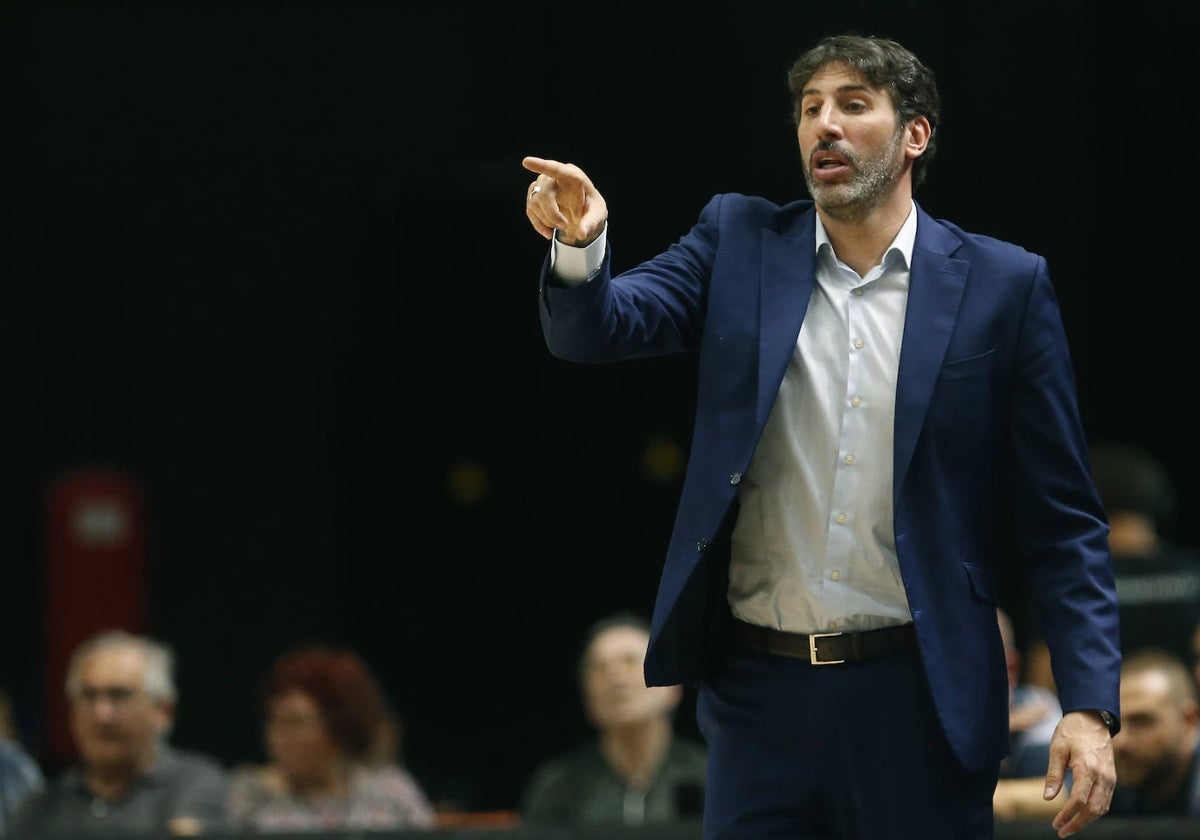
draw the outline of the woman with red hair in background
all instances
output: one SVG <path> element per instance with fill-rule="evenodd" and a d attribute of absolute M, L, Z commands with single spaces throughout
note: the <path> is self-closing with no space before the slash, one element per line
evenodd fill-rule
<path fill-rule="evenodd" d="M 386 722 L 387 708 L 383 692 L 365 663 L 352 651 L 324 646 L 309 646 L 289 651 L 274 662 L 264 683 L 264 743 L 269 763 L 262 766 L 237 768 L 230 784 L 230 815 L 234 829 L 249 832 L 361 829 L 433 828 L 436 814 L 427 796 L 415 779 L 395 761 L 377 762 L 377 747 Z"/>

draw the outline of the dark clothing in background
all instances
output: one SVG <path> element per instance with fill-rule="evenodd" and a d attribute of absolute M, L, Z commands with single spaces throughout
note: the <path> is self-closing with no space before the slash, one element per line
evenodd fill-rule
<path fill-rule="evenodd" d="M 167 826 L 173 819 L 194 818 L 204 830 L 220 830 L 226 826 L 226 772 L 216 761 L 204 755 L 163 746 L 156 764 L 120 799 L 111 802 L 95 796 L 85 787 L 82 767 L 70 768 L 40 793 L 27 800 L 14 821 L 12 834 L 23 837 L 80 836 L 109 833 L 167 833 Z"/>
<path fill-rule="evenodd" d="M 616 775 L 602 756 L 597 742 L 593 742 L 572 752 L 550 760 L 536 769 L 523 796 L 520 812 L 522 819 L 528 823 L 565 826 L 666 824 L 688 820 L 699 820 L 702 813 L 706 768 L 706 750 L 700 744 L 677 737 L 673 740 L 663 766 L 647 791 L 630 790 Z"/>
<path fill-rule="evenodd" d="M 1122 652 L 1127 653 L 1146 647 L 1162 648 L 1188 663 L 1192 660 L 1191 643 L 1192 634 L 1200 620 L 1200 554 L 1177 546 L 1166 546 L 1151 557 L 1113 555 L 1113 565 L 1117 591 Z"/>

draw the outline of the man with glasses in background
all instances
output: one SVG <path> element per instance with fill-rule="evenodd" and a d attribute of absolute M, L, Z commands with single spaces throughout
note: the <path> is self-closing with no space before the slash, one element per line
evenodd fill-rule
<path fill-rule="evenodd" d="M 116 831 L 189 835 L 225 826 L 226 771 L 211 757 L 171 747 L 166 740 L 174 720 L 177 698 L 173 675 L 174 657 L 169 647 L 155 640 L 120 631 L 106 631 L 82 643 L 73 654 L 65 677 L 72 731 L 81 760 L 22 806 L 12 828 L 16 836 L 82 835 Z"/>

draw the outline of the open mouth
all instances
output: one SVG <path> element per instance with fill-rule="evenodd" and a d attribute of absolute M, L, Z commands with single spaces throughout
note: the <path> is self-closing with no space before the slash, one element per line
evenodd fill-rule
<path fill-rule="evenodd" d="M 831 175 L 848 170 L 850 166 L 848 159 L 844 156 L 836 152 L 828 150 L 819 150 L 812 155 L 812 169 L 815 174 Z"/>

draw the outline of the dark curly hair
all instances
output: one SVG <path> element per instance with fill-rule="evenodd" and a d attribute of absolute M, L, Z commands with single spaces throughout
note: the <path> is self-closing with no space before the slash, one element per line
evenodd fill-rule
<path fill-rule="evenodd" d="M 936 150 L 937 130 L 941 120 L 941 101 L 934 74 L 915 55 L 895 41 L 881 37 L 845 34 L 825 37 L 795 60 L 787 76 L 788 84 L 793 100 L 793 119 L 798 125 L 801 115 L 803 92 L 810 79 L 821 69 L 832 64 L 843 64 L 858 72 L 871 86 L 887 88 L 902 125 L 919 116 L 927 117 L 931 130 L 925 152 L 913 161 L 912 178 L 914 188 L 923 182 L 928 165 Z"/>
<path fill-rule="evenodd" d="M 386 714 L 386 698 L 371 670 L 357 654 L 350 650 L 322 645 L 308 645 L 286 652 L 274 662 L 264 681 L 262 694 L 264 705 L 296 690 L 310 697 L 319 709 L 323 722 L 330 735 L 352 759 L 368 758 L 376 743 Z"/>
<path fill-rule="evenodd" d="M 1145 447 L 1132 441 L 1105 440 L 1092 443 L 1090 454 L 1093 477 L 1107 515 L 1111 517 L 1123 513 L 1137 514 L 1148 519 L 1162 536 L 1170 535 L 1174 530 L 1177 504 L 1176 490 L 1171 476 L 1164 463 Z"/>
<path fill-rule="evenodd" d="M 642 632 L 649 636 L 651 632 L 651 623 L 646 617 L 637 612 L 622 610 L 603 617 L 595 621 L 585 629 L 581 645 L 579 649 L 577 669 L 580 682 L 584 679 L 586 669 L 588 652 L 592 645 L 598 637 L 612 629 L 620 627 L 629 627 Z"/>

